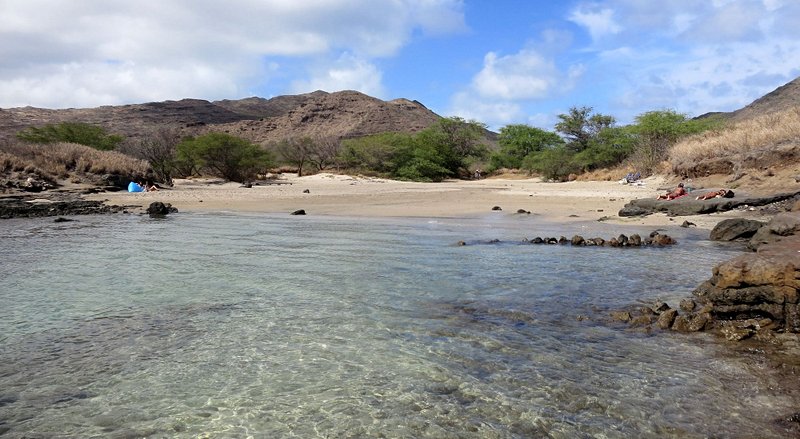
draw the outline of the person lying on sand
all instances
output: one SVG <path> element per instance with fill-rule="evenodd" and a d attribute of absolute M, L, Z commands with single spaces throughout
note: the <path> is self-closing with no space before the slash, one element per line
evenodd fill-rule
<path fill-rule="evenodd" d="M 721 190 L 709 192 L 700 196 L 696 197 L 696 200 L 706 200 L 714 198 L 730 198 L 733 196 L 733 192 L 726 189 L 719 189 Z"/>
<path fill-rule="evenodd" d="M 677 187 L 673 190 L 665 194 L 660 195 L 655 199 L 664 200 L 673 200 L 677 198 L 681 197 L 687 194 L 686 190 L 684 188 L 684 183 L 679 183 Z"/>

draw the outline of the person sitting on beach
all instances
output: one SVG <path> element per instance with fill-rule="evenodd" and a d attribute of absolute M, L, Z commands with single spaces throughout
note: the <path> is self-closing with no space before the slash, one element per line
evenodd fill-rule
<path fill-rule="evenodd" d="M 677 198 L 681 197 L 687 194 L 686 190 L 684 188 L 684 183 L 679 183 L 677 187 L 673 190 L 665 194 L 660 195 L 656 198 L 662 200 L 673 200 Z"/>
<path fill-rule="evenodd" d="M 700 196 L 696 197 L 696 200 L 706 200 L 714 198 L 729 198 L 733 196 L 733 192 L 725 189 L 719 189 L 721 190 L 709 192 Z"/>
<path fill-rule="evenodd" d="M 147 192 L 157 191 L 159 190 L 157 186 L 155 184 L 151 185 L 149 185 L 145 182 L 143 186 Z"/>

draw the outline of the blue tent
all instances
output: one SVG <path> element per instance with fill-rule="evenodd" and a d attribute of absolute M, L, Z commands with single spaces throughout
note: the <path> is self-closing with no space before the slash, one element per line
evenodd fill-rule
<path fill-rule="evenodd" d="M 128 192 L 143 192 L 146 190 L 142 186 L 135 182 L 131 181 L 128 186 Z"/>

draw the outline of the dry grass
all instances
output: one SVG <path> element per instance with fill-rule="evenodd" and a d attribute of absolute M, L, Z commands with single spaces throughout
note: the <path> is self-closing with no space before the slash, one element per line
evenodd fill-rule
<path fill-rule="evenodd" d="M 34 172 L 43 176 L 48 176 L 52 178 L 66 178 L 73 174 L 110 174 L 140 176 L 144 175 L 149 171 L 150 167 L 146 161 L 135 159 L 120 153 L 112 151 L 101 151 L 82 145 L 67 143 L 60 143 L 45 145 L 16 142 L 8 142 L 0 145 L 0 170 Z"/>
<path fill-rule="evenodd" d="M 772 151 L 780 147 L 800 148 L 800 107 L 795 107 L 784 111 L 770 114 L 739 122 L 723 129 L 705 132 L 688 138 L 673 146 L 669 153 L 669 160 L 674 170 L 690 169 L 701 161 L 724 158 L 743 157 L 757 155 L 767 155 Z"/>

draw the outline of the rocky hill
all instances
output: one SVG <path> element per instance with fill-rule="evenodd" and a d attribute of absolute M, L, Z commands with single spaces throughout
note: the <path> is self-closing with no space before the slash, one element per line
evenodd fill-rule
<path fill-rule="evenodd" d="M 711 117 L 719 117 L 733 121 L 739 121 L 751 119 L 764 115 L 780 112 L 796 107 L 800 107 L 800 76 L 767 94 L 757 99 L 743 108 L 730 112 L 714 112 L 703 114 L 698 118 Z"/>
<path fill-rule="evenodd" d="M 179 129 L 186 135 L 214 131 L 228 132 L 259 143 L 266 143 L 286 138 L 303 136 L 349 138 L 389 131 L 416 132 L 435 122 L 440 117 L 418 102 L 401 99 L 385 101 L 354 91 L 344 91 L 332 93 L 318 91 L 308 94 L 280 96 L 269 99 L 254 97 L 237 100 L 208 101 L 195 99 L 81 109 L 54 110 L 31 107 L 0 109 L 0 140 L 13 137 L 15 133 L 27 127 L 67 121 L 83 122 L 103 126 L 111 132 L 135 138 L 161 128 Z"/>

